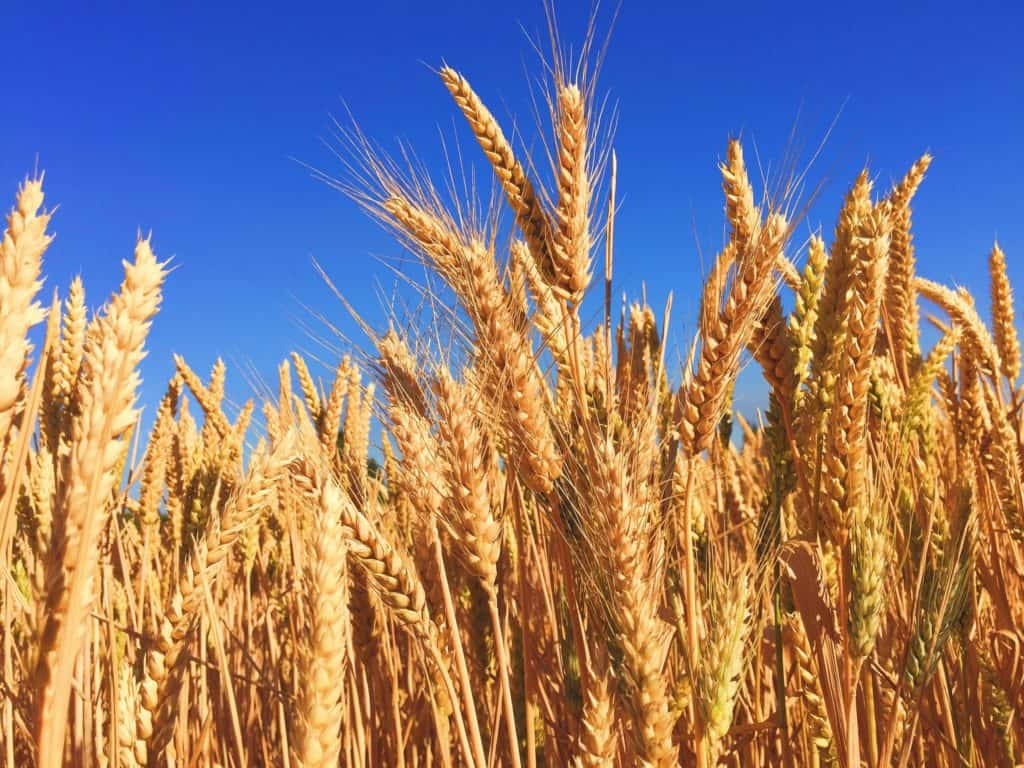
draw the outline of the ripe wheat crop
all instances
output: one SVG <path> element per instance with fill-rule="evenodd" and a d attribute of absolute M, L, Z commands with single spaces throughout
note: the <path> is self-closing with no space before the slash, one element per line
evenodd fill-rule
<path fill-rule="evenodd" d="M 756 194 L 739 141 L 728 141 L 720 167 L 727 234 L 700 290 L 697 330 L 679 371 L 667 343 L 671 315 L 639 302 L 612 306 L 617 165 L 601 133 L 594 84 L 583 67 L 551 67 L 549 152 L 522 153 L 462 73 L 446 65 L 437 73 L 495 174 L 495 204 L 446 199 L 422 172 L 380 156 L 356 131 L 348 135 L 352 174 L 339 185 L 395 235 L 430 275 L 423 292 L 438 308 L 424 328 L 396 319 L 333 370 L 313 371 L 298 352 L 280 365 L 278 397 L 228 409 L 222 362 L 204 378 L 179 357 L 148 435 L 140 435 L 136 397 L 148 328 L 174 278 L 142 238 L 114 295 L 92 314 L 80 279 L 44 308 L 41 276 L 52 229 L 39 177 L 18 189 L 0 248 L 0 682 L 0 764 L 11 766 L 619 766 L 1012 766 L 1024 760 L 1024 427 L 1020 348 L 1004 251 L 991 246 L 991 318 L 982 318 L 968 292 L 933 282 L 913 246 L 910 210 L 932 158 L 923 155 L 891 189 L 879 188 L 867 170 L 852 181 L 831 233 L 796 243 L 792 202 Z M 771 395 L 755 425 L 735 414 L 731 396 L 739 369 L 750 360 L 763 371 Z M 937 328 L 937 343 L 921 346 L 924 323 Z"/>

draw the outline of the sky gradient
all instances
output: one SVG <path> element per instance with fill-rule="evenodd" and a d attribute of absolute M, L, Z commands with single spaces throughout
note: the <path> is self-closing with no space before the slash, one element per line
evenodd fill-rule
<path fill-rule="evenodd" d="M 307 2 L 278 5 L 133 4 L 34 3 L 5 14 L 0 60 L 6 72 L 0 186 L 10 208 L 17 183 L 36 167 L 46 170 L 47 204 L 59 206 L 51 226 L 57 237 L 46 256 L 47 295 L 81 271 L 91 306 L 98 306 L 116 286 L 138 230 L 153 231 L 155 251 L 176 264 L 150 338 L 142 399 L 150 412 L 173 368 L 171 352 L 180 352 L 204 375 L 218 355 L 229 363 L 229 394 L 238 399 L 252 393 L 240 367 L 273 379 L 276 365 L 293 347 L 318 351 L 307 330 L 310 306 L 360 341 L 359 333 L 310 264 L 314 256 L 368 321 L 384 323 L 377 294 L 389 292 L 395 279 L 383 262 L 402 258 L 401 249 L 343 195 L 312 179 L 302 162 L 342 175 L 344 171 L 323 142 L 346 103 L 366 134 L 388 148 L 407 140 L 430 169 L 444 168 L 438 133 L 460 140 L 480 173 L 486 169 L 450 99 L 431 69 L 445 61 L 465 74 L 509 132 L 514 121 L 528 139 L 535 134 L 529 79 L 540 72 L 530 38 L 547 42 L 542 3 Z M 922 275 L 968 286 L 988 312 L 986 254 L 996 236 L 1007 252 L 1011 281 L 1023 287 L 1024 61 L 1020 5 L 858 3 L 856 12 L 841 4 L 732 3 L 724 16 L 723 5 L 624 0 L 598 86 L 620 112 L 616 135 L 621 209 L 616 230 L 616 288 L 637 297 L 644 282 L 655 311 L 674 290 L 674 339 L 690 337 L 703 262 L 722 242 L 722 202 L 716 164 L 730 135 L 742 134 L 751 164 L 781 159 L 796 118 L 798 142 L 812 149 L 837 122 L 809 178 L 826 184 L 802 227 L 831 233 L 841 196 L 865 163 L 883 189 L 927 149 L 936 159 L 914 207 L 915 241 Z M 589 9 L 565 3 L 557 8 L 564 43 L 579 43 Z M 757 385 L 745 379 L 738 392 L 741 403 L 757 401 Z M 606 30 L 611 7 L 599 11 Z"/>

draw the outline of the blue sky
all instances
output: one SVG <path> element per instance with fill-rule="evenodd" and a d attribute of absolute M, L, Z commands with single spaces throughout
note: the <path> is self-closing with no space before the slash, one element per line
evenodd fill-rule
<path fill-rule="evenodd" d="M 439 133 L 469 139 L 446 92 L 428 68 L 445 61 L 464 72 L 506 127 L 514 116 L 527 137 L 534 133 L 528 77 L 539 72 L 529 36 L 546 40 L 543 4 L 447 2 L 308 3 L 297 0 L 286 5 L 21 3 L 5 14 L 0 59 L 5 76 L 0 187 L 9 207 L 18 181 L 37 166 L 46 170 L 48 203 L 59 205 L 45 268 L 49 291 L 82 272 L 91 304 L 98 305 L 115 288 L 138 229 L 152 230 L 157 254 L 175 257 L 164 306 L 152 330 L 142 398 L 152 406 L 172 369 L 171 352 L 179 352 L 204 373 L 219 354 L 229 362 L 229 393 L 238 398 L 250 393 L 241 365 L 270 378 L 289 348 L 315 349 L 306 329 L 309 305 L 358 338 L 351 321 L 310 265 L 314 256 L 370 322 L 383 322 L 377 292 L 389 292 L 395 279 L 378 259 L 401 258 L 401 250 L 349 200 L 317 181 L 294 159 L 340 174 L 343 168 L 322 143 L 344 99 L 366 134 L 391 148 L 398 137 L 411 143 L 428 167 L 442 168 Z M 624 0 L 599 85 L 621 112 L 615 140 L 622 205 L 616 232 L 617 287 L 637 296 L 644 281 L 655 308 L 674 290 L 675 339 L 689 339 L 703 258 L 722 242 L 722 203 L 716 166 L 729 135 L 743 133 L 749 159 L 780 160 L 798 115 L 797 139 L 813 149 L 838 114 L 837 125 L 809 177 L 827 182 L 805 225 L 831 231 L 841 195 L 865 162 L 885 187 L 927 148 L 937 157 L 914 210 L 920 272 L 970 287 L 987 311 L 986 253 L 997 235 L 1008 255 L 1011 278 L 1024 292 L 1024 158 L 1023 13 L 1017 4 L 859 4 L 682 3 Z M 581 40 L 589 6 L 563 3 L 557 9 L 564 42 Z M 738 395 L 754 403 L 758 386 L 747 375 Z"/>

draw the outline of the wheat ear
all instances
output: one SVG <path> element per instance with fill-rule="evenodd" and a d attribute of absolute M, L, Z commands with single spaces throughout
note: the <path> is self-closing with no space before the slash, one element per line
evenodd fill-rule
<path fill-rule="evenodd" d="M 724 591 L 711 595 L 707 625 L 707 635 L 704 639 L 700 666 L 695 672 L 697 698 L 704 730 L 708 737 L 713 753 L 731 725 L 737 697 L 742 679 L 750 612 L 750 580 L 746 572 L 741 571 L 732 578 Z"/>
<path fill-rule="evenodd" d="M 551 228 L 540 201 L 522 166 L 516 159 L 512 148 L 494 117 L 475 93 L 466 79 L 452 68 L 445 66 L 440 71 L 441 78 L 469 123 L 480 145 L 491 164 L 504 190 L 506 197 L 534 257 L 546 278 L 553 283 L 556 270 L 551 255 Z"/>
<path fill-rule="evenodd" d="M 893 352 L 897 366 L 906 376 L 908 360 L 915 361 L 920 354 L 918 332 L 918 310 L 914 280 L 915 262 L 911 231 L 911 211 L 910 204 L 932 161 L 931 156 L 926 153 L 914 163 L 902 180 L 897 184 L 889 195 L 888 202 L 893 226 L 889 252 L 889 266 L 883 306 Z"/>
<path fill-rule="evenodd" d="M 838 259 L 846 264 L 846 274 L 834 276 L 847 287 L 834 309 L 841 314 L 836 320 L 844 330 L 833 351 L 833 369 L 821 373 L 832 380 L 835 402 L 829 411 L 828 438 L 822 461 L 827 470 L 825 481 L 825 498 L 820 521 L 835 544 L 842 545 L 846 542 L 851 522 L 863 504 L 867 467 L 867 396 L 870 383 L 870 364 L 874 351 L 886 275 L 891 224 L 886 207 L 879 206 L 858 216 L 856 229 Z M 870 185 L 866 182 L 858 185 L 860 193 L 870 201 Z"/>
<path fill-rule="evenodd" d="M 115 480 L 114 471 L 124 447 L 119 437 L 136 421 L 134 404 L 139 378 L 136 368 L 144 356 L 143 347 L 151 318 L 158 309 L 165 269 L 155 258 L 148 240 L 140 239 L 136 246 L 134 263 L 125 263 L 125 279 L 99 323 L 97 336 L 85 355 L 87 369 L 78 389 L 81 411 L 73 423 L 71 450 L 64 463 L 63 476 L 67 485 L 59 499 L 54 522 L 54 535 L 48 565 L 45 607 L 46 619 L 40 638 L 36 678 L 39 768 L 54 768 L 61 763 L 72 670 L 87 624 L 99 554 L 99 539 L 108 519 L 110 494 Z"/>
<path fill-rule="evenodd" d="M 327 768 L 338 765 L 343 721 L 342 696 L 344 690 L 348 625 L 346 575 L 347 546 L 341 524 L 342 494 L 336 484 L 330 482 L 321 486 L 318 502 L 314 550 L 315 558 L 310 580 L 311 602 L 310 634 L 305 649 L 298 717 L 298 732 L 294 747 L 296 763 L 302 768 Z"/>
<path fill-rule="evenodd" d="M 1019 376 L 1021 367 L 1021 349 L 1015 324 L 1015 316 L 1012 291 L 1007 273 L 1006 257 L 999 244 L 994 243 L 989 260 L 993 329 L 996 347 L 998 351 L 1003 375 L 1013 384 Z"/>
<path fill-rule="evenodd" d="M 589 215 L 591 188 L 588 170 L 587 120 L 584 98 L 577 85 L 567 85 L 561 89 L 558 96 L 559 110 L 559 148 L 557 174 L 558 201 L 554 211 L 555 225 L 552 254 L 556 273 L 553 289 L 560 298 L 566 299 L 574 306 L 578 306 L 590 280 L 590 248 Z"/>
<path fill-rule="evenodd" d="M 472 400 L 472 394 L 468 387 L 453 380 L 445 368 L 436 377 L 436 389 L 438 394 L 439 432 L 446 455 L 445 467 L 450 506 L 455 513 L 454 528 L 461 541 L 468 565 L 489 594 L 496 590 L 497 564 L 500 553 L 501 524 L 494 519 L 491 507 L 491 495 L 488 483 L 489 468 L 487 461 L 489 452 L 485 443 L 483 432 L 471 408 L 466 407 Z"/>
<path fill-rule="evenodd" d="M 49 401 L 49 410 L 45 414 L 45 424 L 46 436 L 51 452 L 57 453 L 61 440 L 66 441 L 76 407 L 74 393 L 84 352 L 86 319 L 85 295 L 81 278 L 76 276 L 72 281 L 64 305 L 60 346 L 53 362 L 53 371 Z"/>
<path fill-rule="evenodd" d="M 30 348 L 27 331 L 44 318 L 44 309 L 34 298 L 41 286 L 40 274 L 42 257 L 52 238 L 46 231 L 50 218 L 48 213 L 40 212 L 44 199 L 41 177 L 24 182 L 19 189 L 14 209 L 7 215 L 7 226 L 0 244 L 0 450 L 7 439 L 22 386 L 22 378 Z"/>
<path fill-rule="evenodd" d="M 580 768 L 612 768 L 615 764 L 616 751 L 615 730 L 615 714 L 608 663 L 603 648 L 599 654 L 592 654 L 587 663 L 585 685 L 583 692 L 583 709 L 579 743 L 579 755 L 577 763 Z"/>

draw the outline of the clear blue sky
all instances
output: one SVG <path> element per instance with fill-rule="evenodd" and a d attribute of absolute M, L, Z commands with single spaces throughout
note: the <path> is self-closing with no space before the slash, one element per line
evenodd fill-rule
<path fill-rule="evenodd" d="M 341 168 L 321 142 L 344 99 L 367 134 L 389 146 L 399 137 L 411 142 L 428 165 L 440 162 L 438 130 L 468 138 L 445 91 L 428 68 L 445 60 L 465 73 L 506 126 L 514 113 L 524 131 L 534 130 L 525 72 L 538 73 L 526 33 L 545 38 L 541 0 L 518 3 L 425 2 L 311 3 L 295 0 L 275 7 L 256 3 L 20 3 L 5 11 L 0 56 L 4 77 L 0 190 L 9 208 L 17 182 L 37 165 L 46 170 L 48 203 L 60 205 L 45 269 L 49 291 L 82 271 L 91 303 L 97 306 L 115 286 L 138 229 L 153 230 L 157 253 L 176 260 L 146 360 L 144 398 L 151 407 L 172 369 L 171 352 L 181 352 L 204 374 L 218 354 L 230 363 L 229 392 L 238 397 L 249 391 L 237 366 L 249 365 L 269 379 L 288 349 L 313 347 L 304 328 L 307 303 L 355 334 L 352 324 L 311 267 L 311 256 L 322 262 L 355 306 L 379 323 L 378 287 L 389 290 L 394 279 L 375 257 L 401 257 L 400 249 L 346 198 L 311 179 L 295 158 L 337 173 Z M 1019 4 L 904 3 L 678 3 L 624 0 L 600 83 L 622 113 L 616 139 L 623 204 L 617 226 L 617 280 L 635 296 L 645 278 L 653 304 L 675 290 L 677 339 L 688 339 L 701 274 L 700 257 L 722 241 L 722 206 L 716 165 L 729 135 L 742 132 L 751 158 L 780 159 L 798 112 L 800 139 L 813 146 L 842 108 L 836 129 L 811 177 L 829 182 L 807 222 L 831 230 L 840 196 L 866 161 L 880 185 L 888 185 L 926 148 L 937 156 L 914 213 L 920 272 L 966 285 L 988 304 L 985 256 L 996 235 L 1008 253 L 1011 276 L 1024 296 L 1024 92 L 1023 13 Z M 557 9 L 565 41 L 580 40 L 587 7 L 563 2 Z"/>

